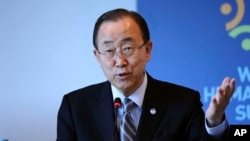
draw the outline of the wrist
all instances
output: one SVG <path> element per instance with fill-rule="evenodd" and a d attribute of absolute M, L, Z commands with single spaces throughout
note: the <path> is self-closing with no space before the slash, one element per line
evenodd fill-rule
<path fill-rule="evenodd" d="M 215 127 L 221 124 L 225 119 L 225 113 L 222 117 L 222 118 L 216 120 L 212 120 L 206 119 L 206 120 L 208 127 Z"/>

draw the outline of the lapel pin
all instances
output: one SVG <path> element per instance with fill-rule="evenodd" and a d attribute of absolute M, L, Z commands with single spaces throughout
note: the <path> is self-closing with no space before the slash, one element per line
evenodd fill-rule
<path fill-rule="evenodd" d="M 154 115 L 156 114 L 156 109 L 155 108 L 151 108 L 150 111 L 151 114 Z"/>

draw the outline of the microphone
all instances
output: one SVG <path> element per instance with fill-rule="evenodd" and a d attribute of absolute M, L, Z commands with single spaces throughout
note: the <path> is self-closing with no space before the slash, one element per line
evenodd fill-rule
<path fill-rule="evenodd" d="M 117 126 L 117 116 L 118 110 L 121 106 L 121 100 L 118 96 L 117 98 L 115 98 L 114 102 L 115 114 L 115 118 L 113 132 L 112 137 L 112 141 L 114 141 L 114 136 L 116 132 Z"/>
<path fill-rule="evenodd" d="M 121 99 L 119 98 L 115 98 L 114 105 L 116 112 L 118 109 L 119 107 L 120 109 L 121 103 Z"/>

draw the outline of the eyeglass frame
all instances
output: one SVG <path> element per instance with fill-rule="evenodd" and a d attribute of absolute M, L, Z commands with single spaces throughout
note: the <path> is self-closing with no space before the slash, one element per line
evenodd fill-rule
<path fill-rule="evenodd" d="M 100 52 L 97 48 L 97 52 L 102 55 L 109 59 L 110 59 L 114 58 L 115 54 L 116 56 L 118 52 L 122 52 L 120 53 L 126 57 L 126 58 L 130 57 L 136 53 L 135 50 L 138 49 L 138 50 L 144 46 L 145 46 L 147 42 L 143 42 L 142 44 L 136 47 L 134 46 L 126 47 L 122 48 L 121 46 L 122 49 L 121 50 L 117 50 L 117 48 L 107 50 L 103 52 Z M 123 53 L 127 50 L 125 49 L 132 49 L 133 51 L 130 55 L 126 55 L 126 53 Z M 115 51 L 113 52 L 114 54 L 110 56 L 106 54 L 110 53 L 107 51 Z"/>

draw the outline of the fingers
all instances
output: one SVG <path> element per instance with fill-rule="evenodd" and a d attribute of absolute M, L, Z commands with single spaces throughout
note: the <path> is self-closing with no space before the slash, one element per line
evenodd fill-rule
<path fill-rule="evenodd" d="M 223 118 L 224 111 L 225 109 L 224 104 L 218 103 L 223 101 L 219 100 L 220 99 L 220 95 L 219 97 L 220 94 L 218 94 L 212 98 L 208 109 L 206 111 L 206 117 L 210 124 L 215 123 L 221 123 L 221 122 Z"/>
<path fill-rule="evenodd" d="M 220 103 L 218 102 L 220 102 L 219 98 L 220 100 L 219 95 L 218 97 L 217 95 L 213 97 L 211 101 L 211 104 L 213 105 L 211 105 L 213 109 L 217 110 L 214 112 L 218 112 L 216 111 L 220 108 L 218 108 Z M 216 109 L 216 107 L 217 107 L 217 108 Z"/>
<path fill-rule="evenodd" d="M 218 91 L 223 94 L 226 100 L 229 101 L 231 97 L 234 92 L 235 88 L 235 79 L 232 79 L 228 77 L 226 77 L 223 81 L 220 87 L 222 90 L 223 91 Z"/>
<path fill-rule="evenodd" d="M 213 97 L 212 101 L 217 110 L 223 110 L 223 112 L 225 108 L 228 104 L 229 102 L 229 98 L 226 94 L 225 96 L 225 91 L 221 86 L 218 90 L 218 93 Z"/>
<path fill-rule="evenodd" d="M 232 95 L 231 93 L 231 89 L 229 83 L 226 83 L 223 90 L 222 97 L 223 95 L 225 99 L 228 103 Z"/>
<path fill-rule="evenodd" d="M 213 105 L 211 105 L 214 109 L 215 110 L 217 111 L 215 112 L 221 112 L 223 113 L 229 103 L 235 88 L 235 79 L 232 79 L 228 77 L 226 77 L 222 82 L 221 86 L 219 87 L 217 92 L 212 99 L 211 104 Z"/>
<path fill-rule="evenodd" d="M 230 82 L 231 93 L 234 93 L 236 82 L 236 80 L 235 79 L 231 79 Z"/>

